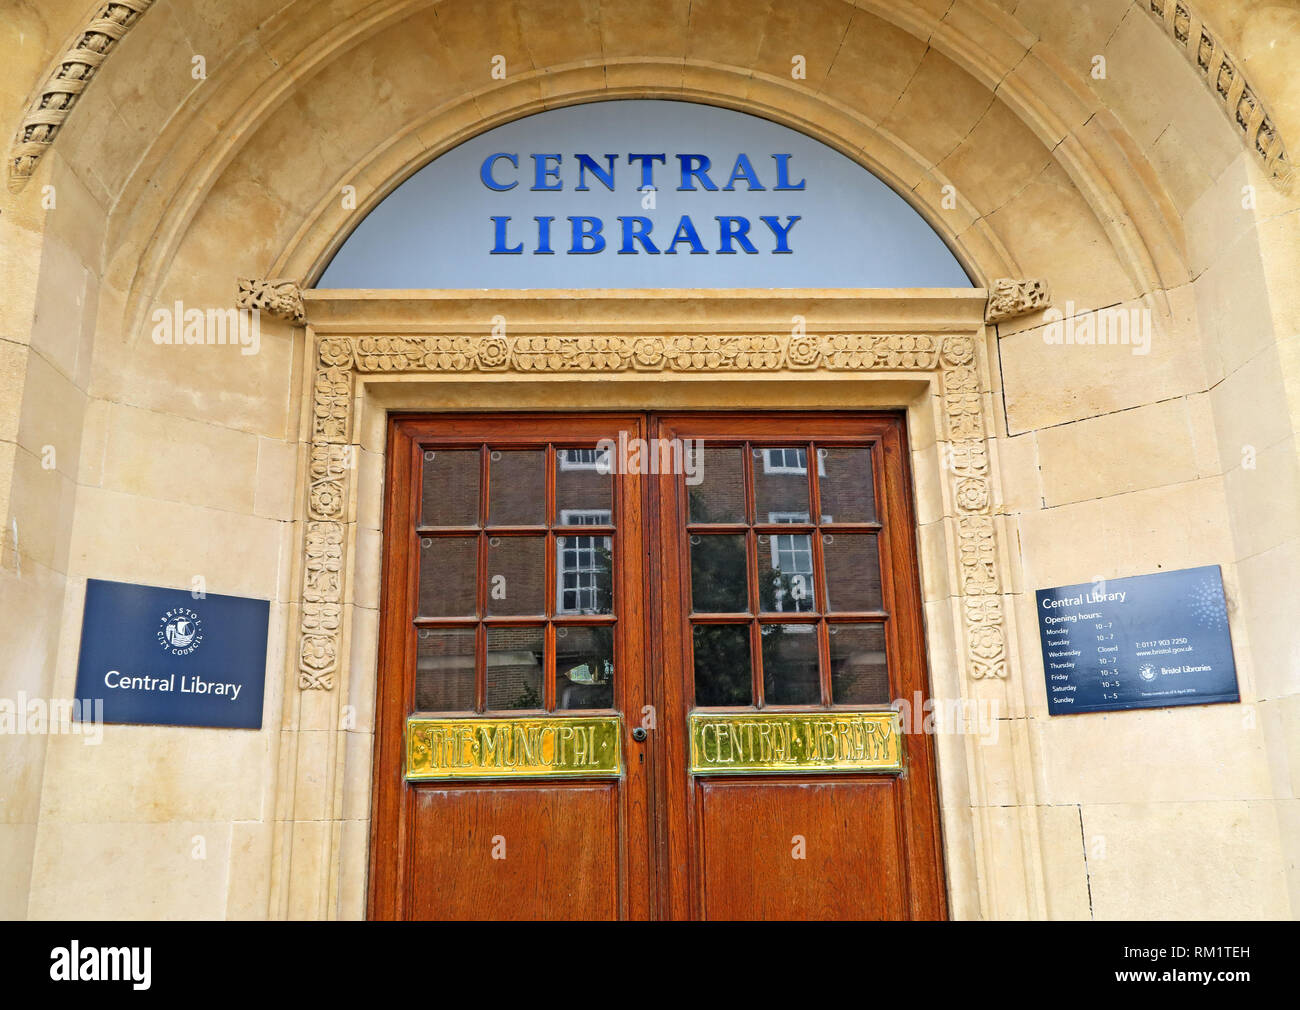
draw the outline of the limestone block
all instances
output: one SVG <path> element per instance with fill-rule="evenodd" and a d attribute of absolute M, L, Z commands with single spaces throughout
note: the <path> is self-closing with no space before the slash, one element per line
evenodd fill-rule
<path fill-rule="evenodd" d="M 1196 479 L 1198 468 L 1188 408 L 1185 399 L 1175 399 L 1063 425 L 1044 428 L 1036 433 L 1045 504 L 1049 507 Z"/>
<path fill-rule="evenodd" d="M 1043 854 L 1044 881 L 1046 889 L 1047 917 L 1053 920 L 1089 920 L 1092 914 L 1088 886 L 1086 854 L 1084 848 L 1080 811 L 1075 805 L 1064 806 L 1040 806 L 1036 808 L 1040 842 Z"/>
<path fill-rule="evenodd" d="M 263 920 L 269 917 L 273 825 L 269 822 L 236 822 L 231 825 L 231 837 L 225 917 L 231 920 Z"/>
<path fill-rule="evenodd" d="M 1169 803 L 1098 803 L 1083 806 L 1084 834 L 1089 843 L 1088 875 L 1096 919 L 1279 919 L 1291 915 L 1286 887 L 1279 886 L 1285 875 L 1275 804 L 1270 801 L 1212 801 Z"/>
<path fill-rule="evenodd" d="M 1014 435 L 1206 390 L 1208 384 L 1204 362 L 1199 353 L 1187 353 L 1196 340 L 1194 298 L 1189 286 L 1168 293 L 1174 319 L 1168 320 L 1148 303 L 1132 299 L 1099 312 L 1085 312 L 1066 320 L 1044 323 L 1002 338 L 999 343 L 1008 427 Z M 1086 325 L 1092 334 L 1108 333 L 1107 344 L 1055 343 L 1066 336 L 1066 322 L 1079 334 Z M 1151 319 L 1149 353 L 1137 354 L 1132 334 L 1145 331 L 1145 318 Z M 1127 326 L 1130 344 L 1108 342 L 1123 339 Z"/>
<path fill-rule="evenodd" d="M 256 820 L 269 816 L 260 785 L 269 779 L 272 759 L 272 732 L 267 731 L 105 724 L 101 744 L 87 743 L 92 738 L 64 735 L 50 737 L 42 802 L 42 823 L 82 823 Z"/>
<path fill-rule="evenodd" d="M 116 403 L 110 415 L 103 479 L 104 488 L 140 497 L 247 513 L 252 513 L 257 480 L 259 438 L 246 433 Z"/>
<path fill-rule="evenodd" d="M 847 104 L 857 112 L 876 122 L 882 121 L 893 107 L 915 73 L 926 50 L 926 42 L 864 11 L 855 11 L 828 73 L 822 90 L 827 95 Z"/>
<path fill-rule="evenodd" d="M 790 82 L 795 55 L 804 57 L 807 77 L 797 82 L 813 94 L 821 90 L 856 12 L 850 5 L 839 0 L 810 0 L 797 4 L 774 2 L 764 24 L 764 34 L 753 68 Z"/>
<path fill-rule="evenodd" d="M 950 178 L 961 194 L 987 215 L 1007 203 L 1046 169 L 1051 160 L 1051 154 L 1040 139 L 1001 101 L 993 103 L 972 130 L 937 167 Z"/>
<path fill-rule="evenodd" d="M 29 911 L 32 919 L 136 920 L 187 920 L 220 919 L 225 915 L 231 829 L 229 822 L 207 823 L 176 821 L 168 823 L 43 823 L 38 832 Z M 201 841 L 204 858 L 194 858 Z"/>
<path fill-rule="evenodd" d="M 1236 703 L 1042 717 L 1032 721 L 1040 780 L 1040 799 L 1049 803 L 1153 803 L 1268 799 L 1272 793 L 1264 734 L 1251 707 Z"/>
<path fill-rule="evenodd" d="M 293 520 L 297 514 L 298 498 L 297 480 L 302 452 L 299 444 L 258 437 L 257 442 L 256 469 L 253 513 L 258 516 L 288 521 Z"/>
<path fill-rule="evenodd" d="M 1252 557 L 1284 543 L 1300 539 L 1300 462 L 1295 437 L 1290 436 L 1268 448 L 1262 448 L 1252 455 L 1249 468 L 1241 458 L 1224 476 L 1231 526 L 1239 557 Z"/>
<path fill-rule="evenodd" d="M 1235 555 L 1227 525 L 1222 478 L 1209 478 L 1072 504 L 1020 516 L 1021 544 L 1026 587 L 1036 589 L 1153 572 L 1229 562 Z"/>
<path fill-rule="evenodd" d="M 72 480 L 76 479 L 79 463 L 83 417 L 86 401 L 84 393 L 50 363 L 43 354 L 35 351 L 28 356 L 26 376 L 23 385 L 23 413 L 18 432 L 18 444 L 38 460 L 43 468 L 53 468 Z"/>
<path fill-rule="evenodd" d="M 600 0 L 536 0 L 536 2 L 516 4 L 516 13 L 521 37 L 533 67 L 542 69 L 601 57 L 600 16 Z M 695 4 L 695 8 L 704 7 L 703 11 L 692 10 L 692 18 L 707 16 L 710 5 Z M 708 37 L 711 33 L 704 29 L 699 36 Z"/>
<path fill-rule="evenodd" d="M 80 491 L 73 574 L 144 584 L 189 588 L 195 575 L 203 575 L 208 592 L 276 599 L 281 523 L 227 511 L 143 498 L 121 492 L 83 487 Z"/>
<path fill-rule="evenodd" d="M 1050 277 L 1054 305 L 1062 308 L 1071 301 L 1080 312 L 1134 299 L 1139 293 L 1118 257 L 1108 233 L 1092 208 L 1085 202 L 1062 167 L 1054 162 L 1019 192 L 1016 198 L 985 218 L 991 228 L 1011 252 L 1023 276 Z M 1023 325 L 1031 325 L 1042 317 L 1030 316 Z"/>
<path fill-rule="evenodd" d="M 898 102 L 881 124 L 920 153 L 930 164 L 939 164 L 966 138 L 994 102 L 993 95 L 966 72 L 936 50 L 930 48 L 924 55 L 915 73 Z"/>
<path fill-rule="evenodd" d="M 1300 570 L 1300 540 L 1293 540 L 1263 553 L 1242 559 L 1237 564 L 1237 579 L 1241 619 L 1250 629 L 1249 646 L 1259 697 L 1274 698 L 1300 693 L 1300 630 L 1290 595 L 1278 588 L 1291 586 Z"/>

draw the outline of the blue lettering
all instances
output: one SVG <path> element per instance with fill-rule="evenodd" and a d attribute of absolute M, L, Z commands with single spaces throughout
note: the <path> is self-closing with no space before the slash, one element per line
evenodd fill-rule
<path fill-rule="evenodd" d="M 576 154 L 579 170 L 579 182 L 574 191 L 589 191 L 585 178 L 585 173 L 589 170 L 602 182 L 609 191 L 614 191 L 614 163 L 617 155 L 609 154 L 604 156 L 609 164 L 607 170 L 602 170 L 598 163 L 587 154 Z"/>
<path fill-rule="evenodd" d="M 725 187 L 723 187 L 725 191 L 734 191 L 736 180 L 741 179 L 747 182 L 747 191 L 765 191 L 765 187 L 761 185 L 753 166 L 750 160 L 746 154 L 740 153 L 737 158 L 731 174 Z"/>
<path fill-rule="evenodd" d="M 507 247 L 507 229 L 511 218 L 507 216 L 494 216 L 490 219 L 494 222 L 495 230 L 495 242 L 490 254 L 522 254 L 523 248 L 522 242 L 513 248 Z"/>
<path fill-rule="evenodd" d="M 622 224 L 622 246 L 619 250 L 620 254 L 635 254 L 634 241 L 639 241 L 647 253 L 658 254 L 660 251 L 648 237 L 653 228 L 653 222 L 649 218 L 638 216 L 621 217 L 617 218 Z"/>
<path fill-rule="evenodd" d="M 761 221 L 767 225 L 776 238 L 776 248 L 772 251 L 777 254 L 792 252 L 788 244 L 789 233 L 794 225 L 801 217 L 796 215 L 787 217 L 788 223 L 782 228 L 779 217 L 765 215 L 760 217 Z"/>
<path fill-rule="evenodd" d="M 718 254 L 734 254 L 735 250 L 732 246 L 733 239 L 740 243 L 744 252 L 748 254 L 757 254 L 758 250 L 747 236 L 751 224 L 747 218 L 739 216 L 716 216 L 720 226 L 720 246 L 718 250 Z"/>
<path fill-rule="evenodd" d="M 680 219 L 679 224 L 665 253 L 670 254 L 676 254 L 675 246 L 680 242 L 684 241 L 690 244 L 692 254 L 703 254 L 707 255 L 707 251 L 700 239 L 696 230 L 689 216 L 684 215 Z"/>
<path fill-rule="evenodd" d="M 606 242 L 601 233 L 603 229 L 603 223 L 600 218 L 588 216 L 569 216 L 572 227 L 571 249 L 567 250 L 569 254 L 593 254 L 601 252 L 605 248 Z M 591 240 L 591 246 L 586 245 L 587 240 Z"/>
<path fill-rule="evenodd" d="M 633 154 L 629 153 L 627 156 L 629 163 L 641 162 L 642 172 L 642 181 L 639 189 L 654 188 L 653 177 L 653 162 L 657 161 L 662 164 L 666 164 L 666 154 Z"/>
<path fill-rule="evenodd" d="M 715 191 L 719 188 L 709 179 L 707 173 L 712 161 L 706 156 L 697 154 L 678 154 L 681 171 L 681 183 L 677 191 L 696 191 L 695 180 L 699 181 L 707 191 Z"/>
<path fill-rule="evenodd" d="M 550 245 L 550 226 L 555 217 L 547 216 L 539 216 L 534 218 L 538 225 L 538 242 L 534 254 L 543 254 L 550 255 L 555 253 Z"/>
<path fill-rule="evenodd" d="M 806 186 L 806 180 L 801 180 L 797 185 L 791 185 L 789 181 L 789 160 L 793 158 L 791 154 L 773 154 L 772 156 L 777 162 L 777 184 L 774 190 L 781 191 L 791 191 L 804 190 Z"/>
<path fill-rule="evenodd" d="M 518 166 L 518 156 L 514 154 L 502 153 L 497 153 L 489 156 L 483 163 L 480 170 L 480 177 L 485 186 L 495 191 L 502 192 L 510 190 L 518 185 L 517 181 L 513 181 L 508 184 L 497 183 L 493 175 L 493 169 L 496 161 L 503 158 L 508 159 L 517 170 Z"/>
<path fill-rule="evenodd" d="M 562 159 L 560 154 L 533 154 L 531 156 L 535 163 L 535 182 L 529 191 L 558 191 L 563 189 L 563 185 L 559 178 L 559 165 Z M 555 165 L 549 164 L 553 160 Z"/>

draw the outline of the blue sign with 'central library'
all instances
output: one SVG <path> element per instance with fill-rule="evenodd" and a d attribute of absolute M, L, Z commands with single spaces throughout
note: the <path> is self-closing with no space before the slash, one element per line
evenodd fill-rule
<path fill-rule="evenodd" d="M 1039 590 L 1035 593 L 1049 709 L 1052 715 L 1239 701 L 1239 693 L 1220 568 L 1208 566 Z"/>
<path fill-rule="evenodd" d="M 197 597 L 189 591 L 126 584 L 90 579 L 87 584 L 76 692 L 78 701 L 102 699 L 104 722 L 257 729 L 261 728 L 269 614 L 269 601 L 213 594 Z"/>

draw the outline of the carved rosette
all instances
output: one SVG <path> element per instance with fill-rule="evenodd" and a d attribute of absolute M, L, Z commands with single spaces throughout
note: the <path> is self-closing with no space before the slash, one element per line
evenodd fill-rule
<path fill-rule="evenodd" d="M 946 462 L 956 512 L 968 667 L 973 678 L 1006 677 L 1005 642 L 984 425 L 975 339 L 964 335 L 841 333 L 817 334 L 795 332 L 759 334 L 616 335 L 407 335 L 322 338 L 316 348 L 299 657 L 299 688 L 306 690 L 332 690 L 340 664 L 342 607 L 352 465 L 351 424 L 354 373 L 474 373 L 772 372 L 790 370 L 939 372 L 949 450 Z"/>

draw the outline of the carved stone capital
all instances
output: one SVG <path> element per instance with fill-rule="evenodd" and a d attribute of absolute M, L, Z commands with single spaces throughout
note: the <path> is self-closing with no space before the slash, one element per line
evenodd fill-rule
<path fill-rule="evenodd" d="M 995 323 L 1046 309 L 1051 303 L 1051 290 L 1047 281 L 1040 279 L 1028 279 L 1000 278 L 993 281 L 989 291 L 989 299 L 986 311 L 986 322 Z"/>
<path fill-rule="evenodd" d="M 302 324 L 307 320 L 299 282 L 287 278 L 265 279 L 238 278 L 237 308 L 249 310 L 255 309 L 296 324 Z"/>
<path fill-rule="evenodd" d="M 46 82 L 27 107 L 9 153 L 9 189 L 16 193 L 24 187 L 41 157 L 54 141 L 65 121 L 104 61 L 125 35 L 153 4 L 155 0 L 113 0 L 98 5 L 94 15 L 77 34 L 73 44 L 47 73 Z"/>

